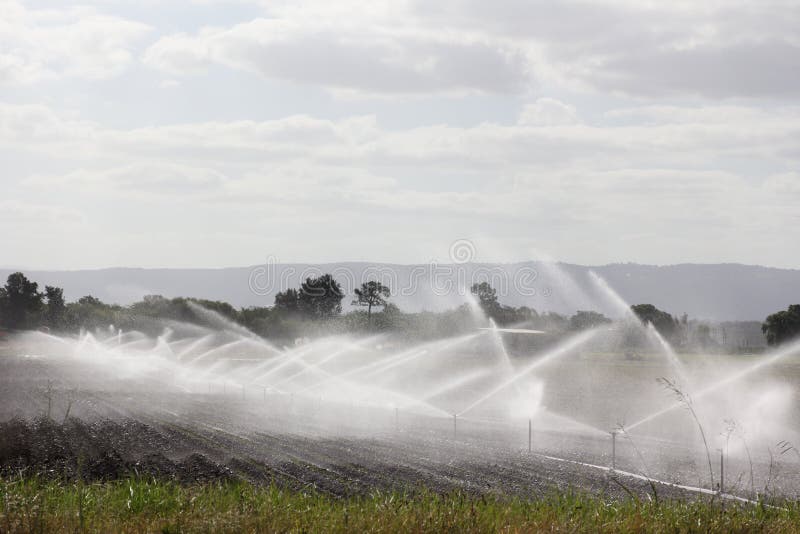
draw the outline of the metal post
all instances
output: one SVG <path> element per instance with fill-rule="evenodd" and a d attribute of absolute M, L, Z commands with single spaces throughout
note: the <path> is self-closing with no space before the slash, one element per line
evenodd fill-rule
<path fill-rule="evenodd" d="M 531 453 L 532 451 L 532 421 L 533 420 L 529 419 L 528 423 L 528 452 Z"/>
<path fill-rule="evenodd" d="M 454 440 L 457 436 L 457 414 L 454 414 L 453 417 L 453 434 Z"/>
<path fill-rule="evenodd" d="M 724 454 L 723 449 L 719 449 L 720 457 L 720 480 L 719 491 L 721 495 L 723 493 L 724 483 Z"/>
<path fill-rule="evenodd" d="M 616 431 L 612 432 L 611 431 L 612 445 L 612 469 L 616 469 Z"/>

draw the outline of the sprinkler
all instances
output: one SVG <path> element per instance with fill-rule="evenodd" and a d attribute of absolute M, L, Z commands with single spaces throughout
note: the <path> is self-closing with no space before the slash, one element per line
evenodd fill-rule
<path fill-rule="evenodd" d="M 617 432 L 615 431 L 611 433 L 612 439 L 612 469 L 616 469 L 616 440 Z"/>
<path fill-rule="evenodd" d="M 528 452 L 531 453 L 532 451 L 532 419 L 529 418 L 528 425 Z"/>
<path fill-rule="evenodd" d="M 720 470 L 719 493 L 723 495 L 724 477 L 724 453 L 723 449 L 718 449 L 720 456 Z"/>

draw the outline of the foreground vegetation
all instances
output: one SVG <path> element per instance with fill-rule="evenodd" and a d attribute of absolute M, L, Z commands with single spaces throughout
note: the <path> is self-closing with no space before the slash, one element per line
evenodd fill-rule
<path fill-rule="evenodd" d="M 0 531 L 9 532 L 186 532 L 251 531 L 318 532 L 532 532 L 545 531 L 590 532 L 796 532 L 800 525 L 800 506 L 790 504 L 781 508 L 702 501 L 693 502 L 607 501 L 599 497 L 567 493 L 530 501 L 475 497 L 459 494 L 444 496 L 423 492 L 410 495 L 377 493 L 370 496 L 345 499 L 335 498 L 313 491 L 301 492 L 259 487 L 243 482 L 232 482 L 199 486 L 182 486 L 175 483 L 131 479 L 92 484 L 54 482 L 36 478 L 0 478 Z"/>

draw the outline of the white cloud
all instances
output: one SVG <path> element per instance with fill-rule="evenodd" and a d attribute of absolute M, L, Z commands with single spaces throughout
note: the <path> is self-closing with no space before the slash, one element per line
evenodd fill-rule
<path fill-rule="evenodd" d="M 63 174 L 39 174 L 31 176 L 23 181 L 27 185 L 48 189 L 54 187 L 72 190 L 81 190 L 90 194 L 103 193 L 117 193 L 123 195 L 141 194 L 150 195 L 187 195 L 215 189 L 221 186 L 228 179 L 225 175 L 212 169 L 194 166 L 173 164 L 166 162 L 142 162 L 116 167 L 96 169 L 79 169 Z"/>
<path fill-rule="evenodd" d="M 537 126 L 557 126 L 577 124 L 579 121 L 575 108 L 571 106 L 552 98 L 539 98 L 532 104 L 526 105 L 521 114 L 518 122 L 522 125 Z"/>
<path fill-rule="evenodd" d="M 0 226 L 6 229 L 17 228 L 33 229 L 38 233 L 43 233 L 54 228 L 64 229 L 68 228 L 73 229 L 82 226 L 87 222 L 83 212 L 74 208 L 37 203 L 9 200 L 5 200 L 0 203 Z M 11 239 L 13 232 L 9 232 L 6 236 Z"/>
<path fill-rule="evenodd" d="M 153 44 L 144 55 L 145 64 L 176 74 L 204 72 L 210 65 L 223 65 L 272 78 L 322 87 L 349 95 L 419 95 L 481 93 L 526 94 L 544 83 L 597 92 L 612 92 L 656 98 L 671 96 L 796 98 L 800 92 L 800 37 L 800 4 L 779 0 L 693 3 L 669 2 L 665 3 L 591 0 L 502 0 L 494 3 L 481 0 L 378 0 L 368 3 L 344 1 L 264 2 L 265 17 L 227 27 L 204 27 L 195 32 L 166 35 Z"/>
<path fill-rule="evenodd" d="M 198 73 L 214 63 L 292 82 L 366 94 L 422 94 L 486 92 L 491 93 L 516 93 L 526 91 L 532 82 L 523 50 L 507 43 L 457 32 L 437 32 L 385 21 L 361 25 L 325 19 L 314 16 L 301 19 L 258 19 L 228 28 L 205 28 L 193 35 L 179 34 L 163 37 L 147 50 L 143 59 L 146 64 L 174 74 Z"/>
<path fill-rule="evenodd" d="M 447 170 L 492 172 L 500 168 L 560 169 L 581 163 L 596 170 L 636 166 L 669 168 L 678 165 L 724 165 L 730 157 L 757 159 L 762 164 L 782 165 L 798 161 L 800 154 L 793 150 L 800 132 L 800 107 L 784 107 L 771 110 L 743 107 L 668 108 L 660 107 L 629 108 L 607 114 L 612 123 L 573 123 L 576 114 L 570 106 L 550 100 L 540 101 L 522 112 L 528 118 L 519 124 L 482 123 L 471 127 L 428 126 L 389 130 L 381 128 L 373 115 L 332 120 L 300 115 L 265 121 L 218 121 L 127 129 L 113 129 L 55 113 L 47 107 L 0 105 L 0 139 L 8 145 L 56 154 L 69 159 L 133 159 L 136 164 L 151 160 L 247 166 L 270 162 L 302 161 L 335 166 L 407 169 L 419 167 Z M 530 120 L 559 125 L 549 128 L 529 125 Z"/>
<path fill-rule="evenodd" d="M 115 16 L 102 14 L 90 8 L 66 8 L 55 10 L 29 10 L 16 0 L 0 0 L 0 84 L 28 84 L 42 80 L 64 77 L 74 77 L 92 79 L 106 78 L 119 73 L 134 60 L 135 44 L 151 30 L 147 25 Z"/>
<path fill-rule="evenodd" d="M 527 43 L 541 52 L 531 59 L 545 65 L 536 65 L 539 73 L 546 72 L 556 81 L 572 87 L 652 97 L 687 95 L 706 97 L 771 97 L 796 98 L 800 92 L 800 39 L 796 30 L 800 25 L 800 4 L 791 1 L 687 2 L 643 2 L 608 0 L 568 0 L 556 3 L 543 0 L 508 0 L 490 3 L 479 0 L 444 0 L 437 2 L 416 0 L 413 12 L 424 22 L 507 37 L 517 43 Z"/>

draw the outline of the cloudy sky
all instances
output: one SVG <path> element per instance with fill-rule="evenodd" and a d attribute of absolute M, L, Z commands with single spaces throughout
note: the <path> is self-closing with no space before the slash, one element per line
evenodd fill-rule
<path fill-rule="evenodd" d="M 507 261 L 547 256 L 587 265 L 630 260 L 641 263 L 738 262 L 800 268 L 800 3 L 796 0 L 655 1 L 421 0 L 251 0 L 88 0 L 82 3 L 0 0 L 0 265 L 34 268 L 78 268 L 116 266 L 214 267 L 258 264 L 270 255 L 282 261 L 372 260 L 406 263 L 447 259 L 450 244 L 460 238 L 474 241 L 478 260 Z"/>

